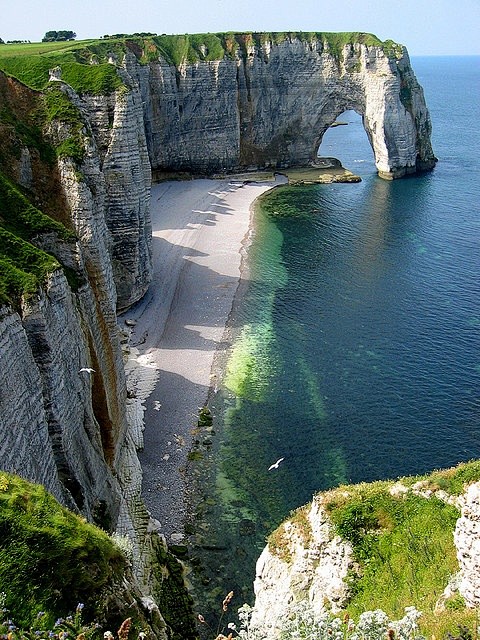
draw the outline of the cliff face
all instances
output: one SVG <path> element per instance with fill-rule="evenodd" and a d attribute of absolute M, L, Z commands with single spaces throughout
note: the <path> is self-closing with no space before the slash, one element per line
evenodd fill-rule
<path fill-rule="evenodd" d="M 255 606 L 252 621 L 252 626 L 266 632 L 266 637 L 274 637 L 288 616 L 299 601 L 308 602 L 312 612 L 318 615 L 327 609 L 336 614 L 343 605 L 348 594 L 346 579 L 353 562 L 353 553 L 351 545 L 335 534 L 332 524 L 320 500 L 315 498 L 305 511 L 301 525 L 288 519 L 281 527 L 282 549 L 280 555 L 273 547 L 267 546 L 257 561 L 255 585 Z"/>
<path fill-rule="evenodd" d="M 184 62 L 177 68 L 161 59 L 151 63 L 149 73 L 143 75 L 141 86 L 145 101 L 145 122 L 150 159 L 154 169 L 206 172 L 262 167 L 282 167 L 314 163 L 324 132 L 344 110 L 353 109 L 362 116 L 366 133 L 372 146 L 379 175 L 389 179 L 434 167 L 435 161 L 430 142 L 431 125 L 422 90 L 412 71 L 406 49 L 398 46 L 389 51 L 383 47 L 357 43 L 347 44 L 335 51 L 320 37 L 307 41 L 292 37 L 277 44 L 267 39 L 260 44 L 246 38 L 234 57 L 215 61 Z"/>
<path fill-rule="evenodd" d="M 78 167 L 68 158 L 58 161 L 58 179 L 63 196 L 62 203 L 78 238 L 76 242 L 63 242 L 54 234 L 38 234 L 35 245 L 51 253 L 65 266 L 75 272 L 77 285 L 75 294 L 60 269 L 50 275 L 38 293 L 25 299 L 17 311 L 4 307 L 2 311 L 2 332 L 5 337 L 2 352 L 2 389 L 10 389 L 1 398 L 2 427 L 0 434 L 5 469 L 43 483 L 64 504 L 109 528 L 116 524 L 120 513 L 126 509 L 118 475 L 127 429 L 125 414 L 125 379 L 116 318 L 116 293 L 110 255 L 110 236 L 105 222 L 106 190 L 94 138 L 85 121 L 84 128 L 85 157 L 81 164 L 81 180 Z M 52 124 L 50 135 L 59 142 L 65 134 L 62 122 Z M 131 533 L 136 531 L 131 518 L 127 518 L 123 527 Z M 42 198 L 35 188 L 33 170 L 32 197 Z M 70 89 L 64 88 L 71 100 L 76 99 Z M 93 367 L 93 373 L 79 371 L 84 367 Z"/>
<path fill-rule="evenodd" d="M 129 537 L 133 550 L 135 580 L 143 593 L 161 598 L 167 579 L 182 584 L 181 572 L 169 554 L 141 499 L 141 471 L 133 438 L 128 428 L 126 413 L 126 388 L 120 329 L 117 325 L 117 306 L 129 305 L 143 295 L 151 276 L 149 214 L 150 172 L 137 95 L 130 87 L 107 97 L 81 99 L 69 86 L 59 82 L 55 87 L 75 108 L 75 126 L 64 116 L 51 119 L 44 140 L 60 149 L 67 144 L 80 146 L 81 158 L 76 151 L 46 163 L 37 148 L 22 137 L 21 127 L 7 131 L 8 143 L 24 148 L 21 154 L 11 155 L 9 164 L 1 165 L 11 181 L 24 185 L 24 193 L 39 207 L 57 217 L 70 230 L 68 239 L 62 239 L 57 232 L 37 233 L 29 243 L 53 256 L 63 265 L 42 278 L 41 287 L 18 298 L 16 304 L 0 306 L 0 449 L 3 469 L 44 485 L 61 503 L 106 529 Z M 31 110 L 38 114 L 44 98 L 9 80 L 16 97 L 9 100 L 10 115 L 23 122 L 22 106 L 32 100 Z M 157 639 L 166 637 L 166 626 L 153 600 L 144 600 Z M 2 183 L 0 223 L 9 218 L 3 207 L 13 206 L 7 183 Z M 179 618 L 188 610 L 188 596 L 178 599 Z M 8 264 L 13 257 L 0 241 L 1 255 L 5 250 Z M 24 237 L 28 226 L 24 229 L 17 224 L 19 237 Z M 19 256 L 17 266 L 29 271 Z M 109 117 L 113 126 L 103 127 Z"/>
<path fill-rule="evenodd" d="M 71 119 L 61 115 L 50 120 L 45 139 L 58 148 L 74 140 L 81 153 L 73 160 L 74 152 L 63 154 L 52 168 L 48 168 L 39 151 L 18 133 L 9 133 L 19 139 L 6 141 L 23 149 L 17 162 L 12 151 L 9 164 L 1 165 L 12 181 L 23 184 L 29 199 L 73 230 L 77 241 L 63 241 L 54 233 L 38 233 L 31 242 L 53 256 L 74 275 L 74 292 L 60 270 L 51 275 L 37 294 L 23 301 L 18 313 L 4 307 L 2 327 L 7 335 L 1 361 L 10 362 L 11 375 L 1 383 L 12 390 L 2 395 L 2 450 L 14 452 L 5 468 L 52 487 L 54 495 L 67 505 L 79 509 L 94 521 L 103 518 L 113 526 L 120 518 L 132 533 L 135 528 L 126 516 L 120 483 L 123 471 L 130 479 L 132 468 L 121 463 L 128 440 L 125 403 L 126 391 L 123 359 L 116 316 L 117 308 L 131 305 L 144 294 L 151 276 L 149 204 L 150 190 L 150 171 L 138 94 L 124 77 L 125 86 L 109 96 L 79 96 L 66 84 L 58 81 L 53 98 L 61 106 L 64 99 L 75 108 L 75 139 Z M 41 111 L 43 98 L 11 80 L 1 80 L 9 85 L 5 94 L 11 119 L 22 121 L 26 104 L 30 113 Z M 32 464 L 42 468 L 41 460 L 19 443 L 33 443 L 23 429 L 43 422 L 43 428 L 38 430 L 46 439 L 40 449 L 46 452 L 42 473 L 33 473 Z M 14 349 L 20 339 L 25 348 L 24 360 L 9 357 L 7 348 Z M 137 461 L 133 483 L 139 496 L 141 475 Z M 28 389 L 35 389 L 32 400 L 26 404 L 20 399 L 29 395 Z M 31 416 L 18 421 L 18 406 Z M 91 374 L 79 370 L 87 365 L 96 370 Z M 12 377 L 21 376 L 22 384 L 11 384 Z M 52 474 L 52 460 L 58 471 Z M 53 458 L 46 455 L 51 449 Z"/>
<path fill-rule="evenodd" d="M 83 108 L 95 141 L 105 192 L 105 220 L 111 239 L 111 254 L 113 277 L 116 289 L 118 311 L 126 309 L 143 296 L 147 289 L 152 276 L 151 251 L 150 196 L 151 172 L 145 137 L 141 96 L 136 83 L 122 67 L 119 72 L 125 86 L 113 94 L 105 96 L 84 95 L 78 106 Z"/>
<path fill-rule="evenodd" d="M 378 592 L 369 603 L 372 574 L 368 567 L 373 566 L 384 591 L 396 590 L 402 575 L 421 575 L 420 565 L 425 563 L 427 578 L 419 577 L 420 589 L 416 590 L 415 582 L 411 579 L 406 602 L 400 590 L 394 593 L 391 601 L 398 601 L 399 607 L 414 606 L 420 611 L 449 615 L 448 599 L 462 596 L 467 608 L 479 607 L 480 569 L 478 561 L 480 546 L 480 481 L 466 482 L 460 495 L 449 493 L 443 488 L 456 473 L 461 482 L 462 477 L 478 478 L 478 465 L 474 463 L 435 473 L 429 478 L 344 487 L 317 495 L 310 504 L 294 512 L 272 535 L 257 562 L 254 587 L 256 598 L 251 620 L 252 628 L 261 630 L 270 638 L 279 637 L 287 619 L 294 617 L 303 605 L 315 619 L 328 612 L 336 614 L 347 607 L 359 588 L 362 606 L 378 609 Z M 424 531 L 416 528 L 415 518 L 423 509 L 427 514 L 428 526 Z M 402 521 L 402 509 L 408 514 L 406 531 L 398 537 L 396 531 Z M 426 548 L 418 557 L 410 558 L 409 536 L 417 548 Z M 353 541 L 367 540 L 371 539 L 357 553 Z M 343 521 L 334 515 L 335 506 L 345 510 Z M 379 553 L 371 553 L 382 534 L 386 536 L 378 545 Z M 431 579 L 441 565 L 438 582 Z M 369 574 L 371 579 L 359 584 L 364 574 Z M 441 549 L 438 558 L 434 558 L 433 549 Z M 396 558 L 396 549 L 400 549 L 400 563 Z M 382 573 L 382 562 L 386 563 L 387 571 Z M 357 525 L 360 537 L 354 535 Z M 436 535 L 436 527 L 444 533 Z M 378 498 L 378 513 L 374 502 Z"/>
<path fill-rule="evenodd" d="M 62 69 L 56 70 L 42 92 L 33 91 L 0 72 L 0 169 L 30 202 L 70 231 L 68 237 L 55 230 L 19 231 L 19 244 L 28 243 L 56 258 L 56 267 L 35 275 L 37 285 L 32 289 L 29 264 L 18 265 L 9 244 L 0 244 L 0 260 L 4 251 L 17 304 L 5 303 L 0 309 L 0 448 L 3 468 L 43 484 L 65 505 L 103 526 L 130 535 L 134 548 L 136 576 L 144 591 L 161 593 L 162 579 L 152 578 L 152 557 L 165 566 L 165 551 L 140 498 L 141 471 L 126 416 L 126 386 L 117 313 L 143 297 L 152 276 L 149 206 L 151 171 L 186 170 L 199 173 L 257 167 L 277 167 L 314 162 L 323 133 L 341 112 L 351 108 L 362 114 L 380 175 L 390 178 L 433 167 L 435 161 L 430 144 L 430 123 L 422 92 L 415 79 L 405 49 L 350 42 L 336 48 L 320 37 L 253 40 L 249 35 L 237 35 L 233 48 L 211 60 L 205 45 L 200 46 L 201 59 L 190 63 L 185 55 L 173 65 L 160 47 L 147 64 L 141 49 L 128 45 L 121 55 L 111 55 L 108 71 L 118 82 L 107 91 L 77 90 L 62 80 Z M 19 221 L 1 210 L 0 227 L 14 233 Z M 18 294 L 17 280 L 23 268 L 22 283 L 30 283 L 28 295 Z M 2 207 L 11 207 L 2 191 Z M 78 64 L 86 78 L 85 63 Z M 6 299 L 0 286 L 0 302 Z M 91 366 L 92 374 L 80 369 Z"/>
<path fill-rule="evenodd" d="M 467 491 L 461 514 L 456 526 L 454 538 L 460 570 L 459 591 L 471 607 L 478 607 L 480 603 L 480 482 L 470 485 Z"/>

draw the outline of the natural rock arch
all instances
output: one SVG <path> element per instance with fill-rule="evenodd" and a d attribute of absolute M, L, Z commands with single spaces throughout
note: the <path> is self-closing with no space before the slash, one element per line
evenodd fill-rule
<path fill-rule="evenodd" d="M 382 177 L 393 178 L 433 167 L 435 162 L 430 142 L 431 125 L 422 90 L 411 69 L 406 50 L 402 49 L 401 57 L 387 56 L 381 47 L 370 47 L 360 44 L 344 48 L 341 60 L 297 40 L 283 43 L 271 48 L 268 65 L 259 53 L 245 62 L 245 73 L 249 78 L 249 92 L 246 101 L 240 103 L 240 116 L 247 111 L 248 131 L 246 136 L 251 158 L 255 160 L 254 148 L 258 158 L 267 157 L 270 164 L 306 164 L 315 160 L 316 152 L 324 133 L 340 114 L 349 109 L 361 114 L 366 133 L 372 147 L 378 172 Z M 265 97 L 265 86 L 273 96 L 273 101 Z"/>
<path fill-rule="evenodd" d="M 336 116 L 335 120 L 326 130 L 321 132 L 321 136 L 316 136 L 320 141 L 317 151 L 317 159 L 335 156 L 347 168 L 352 169 L 351 164 L 352 160 L 347 158 L 351 158 L 352 154 L 359 157 L 362 156 L 362 161 L 375 162 L 375 158 L 371 140 L 365 127 L 362 114 L 355 110 L 347 108 Z M 346 129 L 343 125 L 347 125 L 346 130 L 349 131 L 356 130 L 356 134 L 352 136 L 352 133 L 341 133 Z M 341 147 L 339 145 L 340 141 L 344 141 Z M 361 134 L 357 131 L 361 127 Z"/>
<path fill-rule="evenodd" d="M 339 114 L 349 108 L 361 114 L 366 132 L 372 146 L 379 175 L 390 179 L 433 167 L 436 161 L 430 143 L 431 125 L 422 90 L 412 71 L 406 49 L 397 45 L 393 48 L 350 42 L 338 51 L 330 51 L 327 41 L 317 38 L 307 41 L 292 36 L 278 43 L 266 39 L 261 43 L 252 43 L 233 58 L 184 64 L 179 69 L 163 60 L 151 64 L 145 103 L 145 118 L 150 157 L 154 169 L 183 170 L 206 172 L 263 167 L 283 167 L 308 164 L 314 161 L 323 134 Z"/>

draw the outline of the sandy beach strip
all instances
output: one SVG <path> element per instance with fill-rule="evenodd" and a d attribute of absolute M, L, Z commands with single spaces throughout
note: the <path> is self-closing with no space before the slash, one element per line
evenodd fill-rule
<path fill-rule="evenodd" d="M 239 179 L 205 179 L 163 182 L 152 186 L 151 212 L 152 224 L 153 280 L 145 297 L 118 320 L 130 331 L 130 354 L 126 367 L 129 396 L 129 419 L 137 446 L 141 448 L 139 455 L 143 473 L 143 498 L 151 514 L 161 525 L 160 530 L 171 543 L 182 540 L 183 524 L 186 513 L 186 486 L 183 472 L 192 441 L 192 431 L 196 425 L 199 408 L 205 404 L 210 388 L 215 382 L 212 378 L 212 367 L 217 351 L 228 346 L 223 343 L 226 325 L 241 276 L 243 247 L 250 230 L 253 203 L 261 194 L 286 180 L 280 176 L 277 181 L 245 182 Z"/>

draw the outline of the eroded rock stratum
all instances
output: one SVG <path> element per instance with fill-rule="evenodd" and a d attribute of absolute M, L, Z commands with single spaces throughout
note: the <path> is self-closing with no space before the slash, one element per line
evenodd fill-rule
<path fill-rule="evenodd" d="M 142 68 L 138 76 L 144 102 L 144 113 L 149 153 L 153 168 L 204 172 L 262 167 L 283 167 L 308 164 L 315 161 L 322 136 L 338 115 L 347 110 L 354 110 L 362 116 L 365 130 L 372 147 L 379 175 L 389 179 L 432 168 L 435 162 L 430 140 L 431 124 L 422 89 L 415 78 L 406 49 L 398 45 L 369 45 L 351 38 L 339 48 L 319 34 L 309 40 L 291 36 L 279 42 L 267 37 L 256 39 L 244 36 L 235 54 L 218 60 L 200 60 L 190 63 L 184 61 L 176 67 L 161 58 Z M 132 54 L 126 61 L 130 72 L 138 65 Z"/>

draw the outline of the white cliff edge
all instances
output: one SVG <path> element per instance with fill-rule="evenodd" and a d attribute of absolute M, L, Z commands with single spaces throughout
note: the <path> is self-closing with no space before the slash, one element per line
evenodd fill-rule
<path fill-rule="evenodd" d="M 293 516 L 285 521 L 270 539 L 257 562 L 254 586 L 255 600 L 251 618 L 251 628 L 259 631 L 267 638 L 279 637 L 282 627 L 301 605 L 317 618 L 327 611 L 336 614 L 347 604 L 349 591 L 346 579 L 348 572 L 354 566 L 352 546 L 337 535 L 322 502 L 322 494 L 318 494 L 309 505 L 295 512 Z M 455 506 L 460 511 L 453 536 L 459 567 L 458 573 L 452 575 L 437 603 L 436 610 L 443 610 L 447 599 L 456 593 L 462 596 L 467 607 L 477 607 L 480 603 L 480 482 L 471 483 L 460 496 L 449 496 L 444 491 L 425 489 L 424 483 L 418 482 L 409 489 L 397 481 L 390 489 L 392 495 L 401 496 L 410 490 L 426 498 L 435 497 Z"/>
<path fill-rule="evenodd" d="M 318 616 L 327 610 L 335 613 L 340 610 L 348 594 L 348 589 L 345 580 L 353 561 L 352 547 L 348 542 L 344 541 L 336 534 L 319 496 L 316 496 L 310 504 L 296 512 L 297 516 L 284 522 L 277 531 L 274 539 L 265 547 L 256 564 L 256 575 L 254 584 L 255 604 L 251 621 L 251 627 L 260 630 L 269 638 L 276 637 L 284 622 L 300 602 L 307 602 L 312 613 Z"/>

